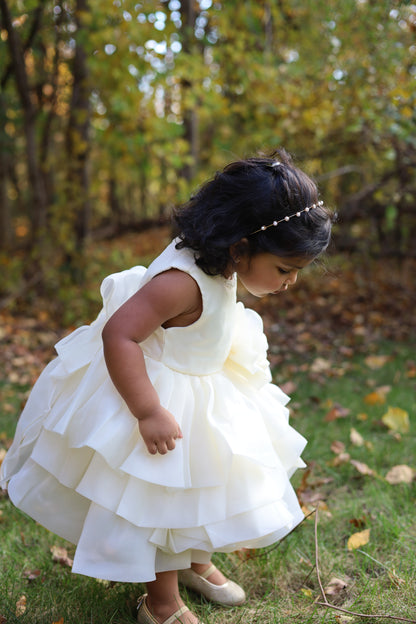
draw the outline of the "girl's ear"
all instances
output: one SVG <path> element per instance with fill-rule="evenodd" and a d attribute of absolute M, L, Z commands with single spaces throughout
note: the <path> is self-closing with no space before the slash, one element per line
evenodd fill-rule
<path fill-rule="evenodd" d="M 230 246 L 230 256 L 235 266 L 239 263 L 242 258 L 247 256 L 249 251 L 249 244 L 247 238 L 244 238 Z"/>

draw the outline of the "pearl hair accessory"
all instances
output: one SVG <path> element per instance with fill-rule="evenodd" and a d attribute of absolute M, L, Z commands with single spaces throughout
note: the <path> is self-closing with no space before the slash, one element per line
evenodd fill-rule
<path fill-rule="evenodd" d="M 288 222 L 291 218 L 296 217 L 300 217 L 301 214 L 305 212 L 307 213 L 311 210 L 315 208 L 323 206 L 324 201 L 318 201 L 317 203 L 307 207 L 295 213 L 288 215 L 283 218 L 279 220 L 274 221 L 268 225 L 264 225 L 260 228 L 250 233 L 250 235 L 263 231 L 273 226 L 277 226 L 279 224 L 283 222 Z"/>

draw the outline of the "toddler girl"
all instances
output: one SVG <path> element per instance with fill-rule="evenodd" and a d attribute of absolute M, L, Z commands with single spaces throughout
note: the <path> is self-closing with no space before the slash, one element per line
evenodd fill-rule
<path fill-rule="evenodd" d="M 299 271 L 314 260 L 328 245 L 332 218 L 318 198 L 316 186 L 282 151 L 277 158 L 252 158 L 231 163 L 198 191 L 175 216 L 179 235 L 147 269 L 140 266 L 107 277 L 102 284 L 103 309 L 91 326 L 83 326 L 56 344 L 57 358 L 46 367 L 36 384 L 19 421 L 14 441 L 2 465 L 2 482 L 14 504 L 50 530 L 77 545 L 72 571 L 98 578 L 147 584 L 147 593 L 139 600 L 138 623 L 145 624 L 195 623 L 199 620 L 184 606 L 178 590 L 178 578 L 186 586 L 221 604 L 236 605 L 245 601 L 244 590 L 211 565 L 211 553 L 268 546 L 291 531 L 304 517 L 288 478 L 304 462 L 299 458 L 306 442 L 288 423 L 287 396 L 273 384 L 266 356 L 267 343 L 259 316 L 236 302 L 236 277 L 256 297 L 280 293 L 295 282 Z"/>

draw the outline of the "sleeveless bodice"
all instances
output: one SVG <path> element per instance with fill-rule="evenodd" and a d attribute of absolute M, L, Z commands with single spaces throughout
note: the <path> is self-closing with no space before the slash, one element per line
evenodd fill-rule
<path fill-rule="evenodd" d="M 191 275 L 198 285 L 201 292 L 203 309 L 200 318 L 190 326 L 182 327 L 159 328 L 146 340 L 141 345 L 146 355 L 155 356 L 167 366 L 177 371 L 193 375 L 205 375 L 217 372 L 222 368 L 231 348 L 236 309 L 236 278 L 227 279 L 221 276 L 208 276 L 195 264 L 194 253 L 188 249 L 175 250 L 175 239 L 156 260 L 148 268 L 142 284 L 149 282 L 154 276 L 174 267 Z"/>

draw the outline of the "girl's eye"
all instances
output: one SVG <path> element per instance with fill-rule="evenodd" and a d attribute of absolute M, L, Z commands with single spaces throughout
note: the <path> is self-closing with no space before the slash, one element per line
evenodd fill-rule
<path fill-rule="evenodd" d="M 290 272 L 291 271 L 285 270 L 281 269 L 283 268 L 278 267 L 278 271 L 282 274 L 289 274 Z"/>

